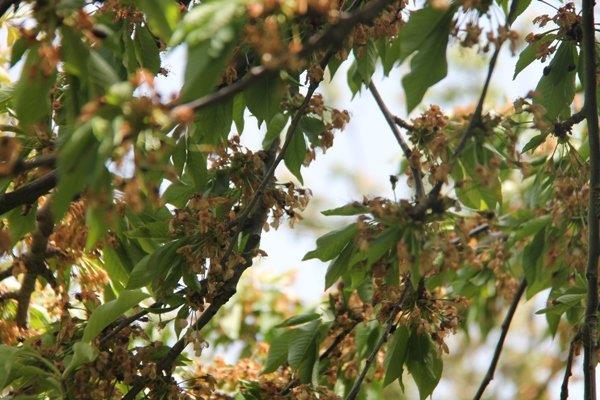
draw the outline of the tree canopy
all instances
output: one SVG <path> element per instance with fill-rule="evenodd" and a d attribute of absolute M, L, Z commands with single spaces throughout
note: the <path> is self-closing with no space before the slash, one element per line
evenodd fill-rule
<path fill-rule="evenodd" d="M 2 35 L 0 93 L 0 396 L 12 399 L 345 399 L 404 398 L 405 383 L 414 382 L 420 399 L 436 398 L 435 389 L 449 372 L 444 363 L 466 355 L 451 351 L 447 341 L 456 334 L 467 346 L 474 330 L 484 338 L 497 327 L 500 338 L 485 352 L 488 364 L 466 396 L 487 399 L 519 303 L 543 295 L 547 305 L 533 311 L 547 321 L 542 336 L 551 337 L 560 357 L 553 372 L 564 371 L 560 392 L 522 395 L 518 398 L 566 398 L 581 348 L 584 399 L 596 399 L 595 371 L 598 355 L 598 260 L 600 253 L 600 134 L 598 130 L 598 72 L 593 1 L 549 4 L 550 13 L 536 15 L 530 32 L 515 31 L 512 24 L 533 8 L 530 0 L 102 0 L 0 1 Z M 243 278 L 259 260 L 268 256 L 260 245 L 265 234 L 274 235 L 282 222 L 298 226 L 313 193 L 303 182 L 303 172 L 332 147 L 352 118 L 362 118 L 330 103 L 321 91 L 341 72 L 350 93 L 372 96 L 395 141 L 403 162 L 389 172 L 391 190 L 404 186 L 407 196 L 357 198 L 321 213 L 333 220 L 303 259 L 328 263 L 323 304 L 310 308 L 282 293 L 280 281 L 251 282 Z M 486 61 L 485 74 L 469 104 L 459 110 L 429 103 L 428 90 L 448 76 L 449 50 L 467 47 Z M 515 78 L 533 64 L 545 65 L 534 90 L 504 104 L 489 100 L 494 73 L 502 51 L 511 52 Z M 184 51 L 183 85 L 171 98 L 157 88 L 157 78 L 171 75 L 163 60 L 171 51 Z M 400 74 L 406 109 L 392 109 L 378 90 L 373 75 L 380 72 L 389 79 Z M 219 356 L 237 350 L 237 362 L 227 364 Z M 255 148 L 243 142 L 248 135 L 258 135 Z M 275 175 L 284 168 L 291 179 Z"/>

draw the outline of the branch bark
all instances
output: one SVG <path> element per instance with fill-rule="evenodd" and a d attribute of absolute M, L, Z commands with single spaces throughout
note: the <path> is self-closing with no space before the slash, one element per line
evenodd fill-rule
<path fill-rule="evenodd" d="M 583 75 L 585 100 L 584 105 L 588 130 L 588 136 L 590 152 L 590 189 L 588 219 L 588 261 L 586 269 L 587 287 L 587 300 L 583 330 L 583 337 L 584 359 L 583 365 L 584 379 L 584 399 L 589 400 L 596 400 L 596 389 L 595 368 L 597 364 L 596 350 L 597 346 L 598 302 L 598 264 L 600 253 L 600 135 L 598 123 L 597 78 L 594 14 L 594 0 L 582 0 L 582 21 L 583 39 L 582 50 L 584 62 Z"/>
<path fill-rule="evenodd" d="M 55 187 L 57 183 L 57 174 L 55 170 L 41 177 L 10 192 L 0 195 L 0 215 L 20 206 L 34 203 L 40 197 L 48 193 L 51 189 Z"/>
<path fill-rule="evenodd" d="M 526 288 L 527 284 L 526 280 L 522 279 L 516 293 L 513 298 L 504 320 L 501 326 L 501 333 L 496 346 L 492 360 L 485 376 L 479 387 L 477 392 L 474 397 L 474 400 L 480 400 L 485 390 L 494 377 L 495 372 L 503 347 L 512 320 L 520 300 Z"/>
<path fill-rule="evenodd" d="M 18 327 L 23 328 L 27 328 L 28 311 L 32 294 L 35 288 L 37 277 L 41 275 L 47 277 L 48 273 L 46 272 L 45 259 L 49 236 L 50 236 L 54 228 L 54 224 L 50 209 L 51 200 L 49 198 L 44 205 L 39 209 L 36 215 L 37 223 L 36 228 L 32 235 L 32 242 L 24 258 L 24 264 L 26 271 L 17 296 L 17 302 L 18 302 L 15 320 Z"/>
<path fill-rule="evenodd" d="M 572 374 L 572 365 L 574 357 L 575 350 L 577 343 L 580 339 L 580 333 L 577 333 L 571 342 L 569 348 L 568 356 L 566 362 L 565 372 L 562 383 L 561 387 L 560 400 L 568 400 L 568 395 L 569 389 L 568 391 L 569 380 Z"/>

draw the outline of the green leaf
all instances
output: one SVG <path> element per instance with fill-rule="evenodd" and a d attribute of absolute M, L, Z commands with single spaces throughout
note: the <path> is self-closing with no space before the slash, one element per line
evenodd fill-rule
<path fill-rule="evenodd" d="M 0 345 L 0 389 L 4 388 L 8 382 L 15 360 L 19 352 L 19 348 L 9 346 L 5 345 Z"/>
<path fill-rule="evenodd" d="M 410 335 L 409 330 L 404 326 L 399 326 L 390 339 L 384 361 L 384 365 L 385 375 L 383 385 L 386 386 L 397 379 L 402 380 L 403 365 L 405 361 L 408 349 L 408 342 Z"/>
<path fill-rule="evenodd" d="M 215 145 L 223 143 L 227 138 L 231 130 L 233 119 L 233 99 L 228 99 L 198 111 L 196 115 L 195 130 L 193 137 L 198 143 L 213 144 Z"/>
<path fill-rule="evenodd" d="M 513 236 L 515 240 L 520 240 L 524 238 L 529 236 L 534 235 L 544 228 L 550 224 L 551 220 L 551 215 L 544 215 L 539 217 L 531 219 L 523 223 L 518 230 L 515 231 Z"/>
<path fill-rule="evenodd" d="M 135 266 L 130 275 L 129 280 L 127 285 L 127 289 L 134 289 L 143 287 L 168 272 L 170 266 L 176 263 L 180 257 L 177 253 L 177 249 L 181 246 L 181 240 L 175 240 L 160 247 L 153 253 L 142 258 Z"/>
<path fill-rule="evenodd" d="M 564 304 L 579 302 L 585 298 L 586 298 L 586 294 L 584 293 L 575 293 L 573 294 L 565 294 L 560 296 L 555 300 L 559 303 Z"/>
<path fill-rule="evenodd" d="M 533 150 L 534 150 L 546 141 L 547 134 L 539 134 L 530 139 L 530 140 L 523 148 L 521 152 L 522 154 L 528 151 Z"/>
<path fill-rule="evenodd" d="M 354 246 L 349 242 L 344 248 L 339 256 L 336 257 L 330 264 L 327 270 L 325 278 L 325 289 L 330 287 L 346 272 L 349 267 L 351 257 L 355 250 Z"/>
<path fill-rule="evenodd" d="M 235 44 L 234 38 L 238 33 L 231 28 L 231 32 L 223 37 L 220 42 L 215 43 L 211 42 L 193 46 L 188 48 L 188 60 L 184 76 L 184 83 L 181 93 L 181 102 L 187 102 L 199 98 L 211 92 L 217 84 L 221 76 L 230 57 Z"/>
<path fill-rule="evenodd" d="M 411 71 L 402 80 L 403 87 L 405 91 L 407 106 L 407 111 L 410 113 L 422 100 L 428 88 L 432 86 L 444 78 L 447 74 L 447 68 L 446 51 L 453 13 L 446 12 L 441 19 L 438 20 L 438 13 L 433 14 L 436 22 L 435 29 L 429 32 L 429 34 L 423 42 L 417 53 L 411 60 Z M 412 17 L 407 25 L 411 23 Z"/>
<path fill-rule="evenodd" d="M 425 7 L 411 13 L 409 20 L 400 30 L 397 41 L 400 43 L 400 60 L 404 60 L 414 52 L 424 47 L 429 37 L 437 35 L 436 31 L 446 28 L 446 25 L 449 25 L 449 19 L 454 13 L 456 6 L 452 6 L 447 10 L 442 10 L 437 8 Z"/>
<path fill-rule="evenodd" d="M 188 200 L 196 191 L 193 186 L 187 185 L 181 182 L 175 182 L 168 187 L 163 194 L 162 198 L 165 202 L 173 205 L 181 209 L 186 204 Z"/>
<path fill-rule="evenodd" d="M 264 369 L 261 373 L 269 373 L 273 372 L 281 365 L 286 362 L 287 358 L 288 351 L 290 339 L 294 335 L 294 331 L 288 330 L 279 335 L 274 337 L 270 344 L 269 351 L 265 365 Z"/>
<path fill-rule="evenodd" d="M 36 211 L 34 208 L 25 210 L 19 207 L 4 214 L 8 221 L 8 226 L 10 235 L 11 243 L 14 244 L 22 238 L 26 234 L 34 230 L 36 223 Z"/>
<path fill-rule="evenodd" d="M 137 305 L 143 300 L 150 296 L 140 290 L 125 290 L 120 293 L 117 299 L 104 304 L 95 309 L 90 316 L 83 333 L 82 342 L 91 342 L 105 328 L 127 311 Z"/>
<path fill-rule="evenodd" d="M 514 15 L 509 22 L 511 23 L 515 21 L 517 17 L 521 15 L 529 6 L 531 4 L 531 0 L 514 0 L 512 1 L 517 1 L 516 10 L 514 14 Z"/>
<path fill-rule="evenodd" d="M 531 298 L 534 294 L 543 289 L 543 277 L 541 269 L 543 262 L 543 255 L 545 244 L 545 239 L 546 229 L 541 229 L 534 237 L 532 241 L 524 248 L 522 255 L 524 275 L 528 283 L 527 298 Z"/>
<path fill-rule="evenodd" d="M 441 359 L 427 334 L 418 334 L 413 331 L 410 338 L 406 360 L 406 365 L 418 388 L 421 400 L 423 400 L 432 394 L 441 377 L 443 366 L 442 359 Z"/>
<path fill-rule="evenodd" d="M 241 17 L 245 8 L 244 2 L 239 0 L 216 0 L 206 2 L 194 7 L 186 13 L 182 21 L 177 26 L 170 43 L 173 47 L 185 40 L 188 45 L 195 46 L 215 39 L 222 40 L 222 34 L 234 25 L 240 24 L 239 17 Z"/>
<path fill-rule="evenodd" d="M 314 313 L 308 313 L 295 316 L 291 317 L 287 319 L 281 323 L 275 326 L 276 328 L 285 327 L 289 327 L 298 325 L 306 323 L 314 320 L 320 318 L 320 314 L 312 312 Z"/>
<path fill-rule="evenodd" d="M 67 377 L 70 373 L 80 366 L 87 363 L 94 361 L 98 354 L 98 351 L 89 343 L 84 341 L 73 343 L 73 354 L 69 363 L 65 369 L 62 375 L 63 378 Z"/>
<path fill-rule="evenodd" d="M 263 149 L 269 148 L 274 141 L 279 138 L 281 133 L 285 127 L 289 119 L 289 115 L 281 113 L 277 113 L 267 124 L 267 131 L 263 140 L 262 145 Z M 297 131 L 296 134 L 300 134 Z"/>
<path fill-rule="evenodd" d="M 136 54 L 140 66 L 148 70 L 153 74 L 157 74 L 161 65 L 160 53 L 158 45 L 147 27 L 137 26 L 136 26 L 134 39 Z"/>
<path fill-rule="evenodd" d="M 87 72 L 87 65 L 90 52 L 88 48 L 84 44 L 81 39 L 80 35 L 71 28 L 66 26 L 62 26 L 61 29 L 62 40 L 61 45 L 61 49 L 64 61 L 64 68 L 67 73 L 80 77 L 84 77 Z"/>
<path fill-rule="evenodd" d="M 317 258 L 323 261 L 328 261 L 337 257 L 344 248 L 354 237 L 358 233 L 358 228 L 356 222 L 345 227 L 328 233 L 318 238 L 316 242 L 317 248 L 314 250 L 309 252 L 304 256 L 303 260 L 307 260 Z"/>
<path fill-rule="evenodd" d="M 102 250 L 103 260 L 103 268 L 107 273 L 113 284 L 117 285 L 120 289 L 124 288 L 128 280 L 128 272 L 117 253 L 113 248 L 107 246 Z"/>
<path fill-rule="evenodd" d="M 51 101 L 49 92 L 55 83 L 56 75 L 55 71 L 47 73 L 41 66 L 42 60 L 38 52 L 40 47 L 34 46 L 29 51 L 19 80 L 16 85 L 13 97 L 13 104 L 17 117 L 22 125 L 29 125 L 39 121 L 45 117 L 49 117 L 51 110 Z"/>
<path fill-rule="evenodd" d="M 302 134 L 297 128 L 295 131 L 287 134 L 294 134 L 285 153 L 284 158 L 284 162 L 289 171 L 303 184 L 303 179 L 301 173 L 301 167 L 306 156 L 307 147 L 303 132 Z"/>
<path fill-rule="evenodd" d="M 364 251 L 358 252 L 351 258 L 350 264 L 353 265 L 366 259 L 369 266 L 377 261 L 390 250 L 395 250 L 396 244 L 400 238 L 402 231 L 401 226 L 394 226 L 388 228 L 375 238 L 369 245 L 368 249 Z"/>
<path fill-rule="evenodd" d="M 87 78 L 89 85 L 90 92 L 93 97 L 97 97 L 105 94 L 109 87 L 120 82 L 118 75 L 108 62 L 100 55 L 96 51 L 91 51 L 87 61 L 88 61 L 87 70 L 88 74 Z"/>
<path fill-rule="evenodd" d="M 355 54 L 357 66 L 357 70 L 362 80 L 365 84 L 369 83 L 373 74 L 374 73 L 378 57 L 377 49 L 373 41 L 369 41 L 367 45 L 364 49 L 364 53 L 360 57 L 356 57 L 356 51 Z"/>
<path fill-rule="evenodd" d="M 263 121 L 271 121 L 276 114 L 280 111 L 280 104 L 285 92 L 281 81 L 278 77 L 266 76 L 255 83 L 245 90 L 244 94 L 247 106 L 251 113 L 256 117 L 260 124 Z"/>
<path fill-rule="evenodd" d="M 535 90 L 536 94 L 534 102 L 543 106 L 546 110 L 545 118 L 553 122 L 557 121 L 560 117 L 569 115 L 569 107 L 573 100 L 575 93 L 575 79 L 577 68 L 577 49 L 574 43 L 570 41 L 563 41 L 557 50 L 551 62 L 544 70 L 544 75 L 540 80 Z"/>
<path fill-rule="evenodd" d="M 180 16 L 180 10 L 178 4 L 175 2 L 160 0 L 135 0 L 136 5 L 144 12 L 147 21 L 150 26 L 151 30 L 165 42 L 169 40 L 177 26 Z"/>
<path fill-rule="evenodd" d="M 337 208 L 327 210 L 320 212 L 325 216 L 348 216 L 364 214 L 369 212 L 369 208 L 358 202 L 353 202 Z"/>
<path fill-rule="evenodd" d="M 311 348 L 311 344 L 315 341 L 321 321 L 319 320 L 314 320 L 306 325 L 294 330 L 294 334 L 290 339 L 288 353 L 288 362 L 293 368 L 298 368 L 305 357 L 309 357 L 309 351 Z"/>
<path fill-rule="evenodd" d="M 191 145 L 188 147 L 188 153 L 185 168 L 185 172 L 191 176 L 194 184 L 194 190 L 197 192 L 202 192 L 205 190 L 208 183 L 208 179 L 207 160 L 205 155 L 198 149 Z"/>
<path fill-rule="evenodd" d="M 513 81 L 520 72 L 534 61 L 541 48 L 545 45 L 549 45 L 556 38 L 556 34 L 546 34 L 539 39 L 534 42 L 528 44 L 528 46 L 520 53 L 519 58 L 516 64 L 513 79 Z"/>

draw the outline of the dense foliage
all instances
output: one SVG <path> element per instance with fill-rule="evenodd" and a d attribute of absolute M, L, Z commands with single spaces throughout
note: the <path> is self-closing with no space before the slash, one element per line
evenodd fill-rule
<path fill-rule="evenodd" d="M 403 381 L 414 380 L 422 400 L 431 395 L 443 375 L 448 336 L 477 328 L 486 336 L 508 308 L 490 368 L 474 398 L 481 398 L 495 371 L 513 315 L 520 299 L 547 292 L 547 306 L 535 313 L 545 315 L 548 333 L 568 352 L 561 397 L 566 399 L 573 360 L 583 347 L 586 399 L 595 399 L 597 336 L 600 171 L 593 5 L 585 0 L 582 13 L 573 3 L 557 4 L 553 14 L 536 16 L 523 50 L 512 24 L 530 5 L 531 0 L 433 0 L 410 3 L 404 0 L 105 0 L 43 0 L 24 2 L 2 0 L 0 8 L 8 48 L 1 55 L 4 67 L 21 71 L 14 83 L 6 72 L 0 78 L 0 253 L 0 396 L 18 399 L 331 399 L 383 398 L 390 387 L 403 390 Z M 303 184 L 302 171 L 326 151 L 350 120 L 350 113 L 327 104 L 317 88 L 331 80 L 342 63 L 348 63 L 347 84 L 353 94 L 371 92 L 404 156 L 400 172 L 391 176 L 391 186 L 408 182 L 410 198 L 356 198 L 322 214 L 345 217 L 347 224 L 320 237 L 305 258 L 329 262 L 326 278 L 327 299 L 318 310 L 308 309 L 282 295 L 276 282 L 251 283 L 240 278 L 264 253 L 260 247 L 261 236 L 284 221 L 298 223 L 312 193 Z M 471 48 L 488 58 L 487 74 L 471 107 L 453 111 L 421 102 L 429 89 L 448 75 L 447 49 L 458 46 Z M 534 62 L 546 65 L 535 90 L 503 107 L 490 108 L 485 100 L 502 47 L 515 54 L 515 77 Z M 182 47 L 187 53 L 183 87 L 177 96 L 168 99 L 156 89 L 155 77 L 171 73 L 161 65 L 167 52 Z M 406 110 L 389 110 L 371 79 L 378 67 L 387 75 L 402 65 Z M 236 365 L 199 357 L 209 346 L 224 351 L 235 345 L 243 350 Z M 262 149 L 242 146 L 245 125 L 254 119 L 263 126 Z M 274 170 L 281 164 L 295 176 L 294 182 L 277 181 Z M 586 129 L 573 128 L 587 119 Z M 397 117 L 405 111 L 414 118 Z"/>

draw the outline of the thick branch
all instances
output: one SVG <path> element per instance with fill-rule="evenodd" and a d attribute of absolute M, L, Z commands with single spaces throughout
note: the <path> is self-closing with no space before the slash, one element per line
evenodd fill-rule
<path fill-rule="evenodd" d="M 17 175 L 32 169 L 43 167 L 50 168 L 54 168 L 56 161 L 56 156 L 53 154 L 49 154 L 47 155 L 42 155 L 35 158 L 27 159 L 23 160 L 23 159 L 18 160 L 12 168 L 11 175 Z"/>
<path fill-rule="evenodd" d="M 507 334 L 515 312 L 522 296 L 526 288 L 527 284 L 526 280 L 522 279 L 516 293 L 513 298 L 504 320 L 501 326 L 501 333 L 496 346 L 492 360 L 485 376 L 473 400 L 480 400 L 485 390 L 491 381 L 493 380 L 495 371 L 500 357 Z"/>
<path fill-rule="evenodd" d="M 20 206 L 34 203 L 40 197 L 48 193 L 57 184 L 57 175 L 56 171 L 53 171 L 41 177 L 10 192 L 0 195 L 0 215 Z"/>
<path fill-rule="evenodd" d="M 422 174 L 420 169 L 413 165 L 411 157 L 412 151 L 408 145 L 404 140 L 396 124 L 396 120 L 385 104 L 372 80 L 369 84 L 369 89 L 377 103 L 379 108 L 384 116 L 392 132 L 400 146 L 409 164 L 415 184 L 417 202 L 421 201 L 425 195 L 422 178 Z"/>
<path fill-rule="evenodd" d="M 27 328 L 27 322 L 28 312 L 31 296 L 35 288 L 35 285 L 38 275 L 47 277 L 45 261 L 48 239 L 52 232 L 54 227 L 53 219 L 50 210 L 50 200 L 47 200 L 43 207 L 39 209 L 36 215 L 37 222 L 36 229 L 32 234 L 32 242 L 23 260 L 26 271 L 17 298 L 18 302 L 16 316 L 16 325 L 22 328 Z M 53 277 L 48 283 L 53 283 Z"/>
<path fill-rule="evenodd" d="M 598 100 L 596 94 L 597 85 L 596 50 L 594 31 L 594 0 L 583 0 L 582 4 L 583 26 L 583 82 L 585 86 L 585 100 L 584 107 L 586 116 L 590 149 L 590 195 L 588 215 L 588 261 L 585 273 L 587 280 L 587 301 L 583 326 L 583 359 L 584 399 L 589 400 L 596 400 L 596 367 L 597 361 L 596 350 L 598 331 L 598 260 L 600 253 L 600 133 L 598 129 Z"/>

